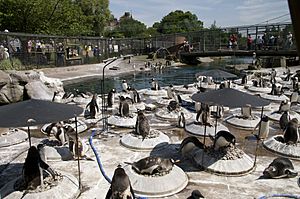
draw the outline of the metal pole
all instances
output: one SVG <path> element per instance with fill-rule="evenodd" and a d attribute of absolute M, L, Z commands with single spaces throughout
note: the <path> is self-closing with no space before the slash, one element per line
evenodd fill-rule
<path fill-rule="evenodd" d="M 262 107 L 261 116 L 261 118 L 259 126 L 258 136 L 256 146 L 255 153 L 254 166 L 256 165 L 257 157 L 258 145 L 259 145 L 261 129 L 261 122 L 263 115 L 264 107 Z"/>
<path fill-rule="evenodd" d="M 75 131 L 76 129 L 75 133 L 76 137 L 77 151 L 76 150 L 76 145 L 75 147 L 75 151 L 77 154 L 75 155 L 77 155 L 78 171 L 78 176 L 79 190 L 81 190 L 81 180 L 80 169 L 81 171 L 80 166 L 80 159 L 79 150 L 78 135 L 77 121 L 77 117 L 75 115 Z"/>
<path fill-rule="evenodd" d="M 31 138 L 30 127 L 28 125 L 28 135 L 29 143 L 29 147 L 31 147 Z"/>

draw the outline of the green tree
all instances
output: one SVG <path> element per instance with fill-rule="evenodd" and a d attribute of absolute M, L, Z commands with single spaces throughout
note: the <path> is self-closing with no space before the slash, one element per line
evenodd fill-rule
<path fill-rule="evenodd" d="M 176 10 L 176 11 L 171 12 L 160 21 L 160 23 L 155 22 L 152 27 L 157 29 L 158 32 L 164 34 L 175 33 L 184 32 L 197 31 L 203 29 L 203 22 L 199 20 L 198 19 L 196 15 L 188 11 L 184 12 L 180 10 Z"/>
<path fill-rule="evenodd" d="M 46 0 L 48 1 L 40 0 L 0 0 L 0 29 L 7 29 L 12 32 L 39 33 L 51 34 L 70 35 L 84 35 L 89 33 L 91 26 L 87 22 L 86 17 L 81 10 L 77 3 L 72 0 Z"/>

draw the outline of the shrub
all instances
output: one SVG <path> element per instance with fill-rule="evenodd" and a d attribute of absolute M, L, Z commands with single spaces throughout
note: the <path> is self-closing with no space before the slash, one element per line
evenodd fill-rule
<path fill-rule="evenodd" d="M 20 60 L 16 58 L 11 58 L 13 59 L 7 59 L 0 61 L 0 70 L 21 70 L 22 68 L 22 64 Z"/>

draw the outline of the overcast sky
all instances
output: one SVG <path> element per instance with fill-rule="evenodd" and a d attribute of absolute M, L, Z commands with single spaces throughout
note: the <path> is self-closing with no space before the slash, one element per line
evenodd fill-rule
<path fill-rule="evenodd" d="M 154 22 L 159 22 L 165 16 L 172 11 L 178 10 L 189 11 L 197 15 L 198 19 L 204 22 L 204 26 L 208 27 L 216 20 L 217 26 L 226 27 L 231 26 L 256 24 L 270 20 L 268 23 L 286 22 L 290 21 L 289 10 L 287 0 L 110 0 L 110 9 L 113 15 L 118 18 L 124 14 L 124 12 L 132 12 L 133 18 L 145 23 L 148 27 L 152 26 Z M 279 19 L 269 20 L 278 17 Z"/>

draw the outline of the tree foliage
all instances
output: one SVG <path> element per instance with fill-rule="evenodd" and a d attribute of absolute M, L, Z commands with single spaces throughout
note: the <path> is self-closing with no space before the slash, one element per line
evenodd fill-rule
<path fill-rule="evenodd" d="M 176 10 L 176 11 L 171 12 L 162 19 L 159 23 L 157 22 L 153 24 L 153 28 L 156 28 L 159 33 L 166 34 L 173 33 L 186 32 L 195 31 L 203 29 L 203 22 L 199 20 L 198 19 L 196 15 L 188 11 L 184 12 L 180 10 Z"/>

